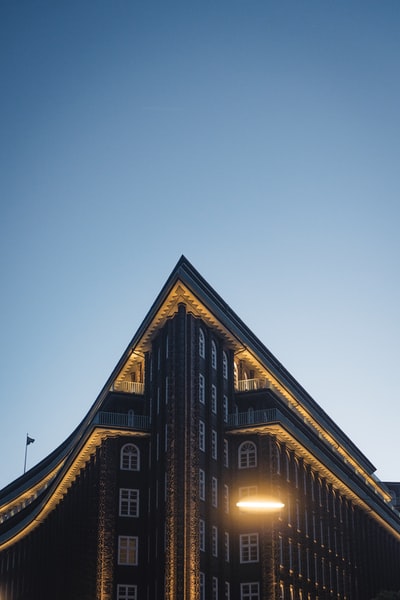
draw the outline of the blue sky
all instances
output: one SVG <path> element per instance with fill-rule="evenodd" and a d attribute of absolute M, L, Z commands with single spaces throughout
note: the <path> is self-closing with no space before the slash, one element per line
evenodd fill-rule
<path fill-rule="evenodd" d="M 32 466 L 62 442 L 86 414 L 181 254 L 185 254 L 199 271 L 376 466 L 381 480 L 400 480 L 397 443 L 399 427 L 399 209 L 400 3 L 396 0 L 231 0 L 166 2 L 142 0 L 78 1 L 3 0 L 0 5 L 0 169 L 1 351 L 0 488 L 23 471 L 26 432 L 37 440 L 29 446 L 28 467 Z"/>

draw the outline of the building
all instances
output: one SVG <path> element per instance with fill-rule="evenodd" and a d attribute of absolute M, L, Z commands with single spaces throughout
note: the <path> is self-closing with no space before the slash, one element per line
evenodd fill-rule
<path fill-rule="evenodd" d="M 382 589 L 400 589 L 400 518 L 387 487 L 376 478 L 372 464 L 182 256 L 85 419 L 59 448 L 0 492 L 0 600 L 371 600 Z M 274 512 L 241 510 L 236 502 L 262 497 L 281 502 L 283 506 Z"/>

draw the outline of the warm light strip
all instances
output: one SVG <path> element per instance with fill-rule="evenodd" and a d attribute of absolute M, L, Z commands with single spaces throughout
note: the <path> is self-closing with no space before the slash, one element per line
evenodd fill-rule
<path fill-rule="evenodd" d="M 260 512 L 266 512 L 266 513 L 282 509 L 285 505 L 281 502 L 277 501 L 265 500 L 242 500 L 236 503 L 236 505 L 239 508 L 251 512 L 251 511 Z"/>

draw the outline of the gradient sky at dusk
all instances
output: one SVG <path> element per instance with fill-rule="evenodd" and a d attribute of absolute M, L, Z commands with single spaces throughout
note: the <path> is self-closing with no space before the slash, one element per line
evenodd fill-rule
<path fill-rule="evenodd" d="M 240 317 L 377 467 L 377 475 L 384 480 L 400 481 L 399 439 L 400 279 L 400 184 L 400 2 L 396 0 L 187 0 L 183 1 L 119 0 L 2 0 L 0 7 L 0 183 L 1 347 L 0 488 L 22 473 L 27 432 L 37 441 L 28 447 L 28 468 L 42 459 L 70 434 L 91 406 L 181 254 L 185 255 Z"/>

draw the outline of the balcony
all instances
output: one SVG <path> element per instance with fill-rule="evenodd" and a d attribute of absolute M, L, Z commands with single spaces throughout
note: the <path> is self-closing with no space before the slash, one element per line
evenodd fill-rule
<path fill-rule="evenodd" d="M 250 410 L 240 413 L 235 413 L 228 415 L 228 427 L 243 427 L 251 425 L 257 425 L 267 423 L 276 422 L 282 420 L 282 415 L 277 409 L 273 408 L 272 409 Z"/>
<path fill-rule="evenodd" d="M 148 431 L 150 428 L 150 424 L 149 417 L 145 415 L 137 415 L 125 413 L 106 412 L 102 411 L 97 413 L 93 421 L 93 424 L 98 426 L 123 428 L 144 431 Z"/>
<path fill-rule="evenodd" d="M 124 381 L 116 381 L 111 385 L 110 391 L 126 393 L 131 394 L 144 395 L 144 383 L 140 382 Z"/>
<path fill-rule="evenodd" d="M 265 378 L 257 378 L 253 379 L 249 379 L 239 380 L 235 388 L 237 392 L 242 392 L 259 390 L 266 389 L 270 388 L 271 386 L 270 382 Z"/>

